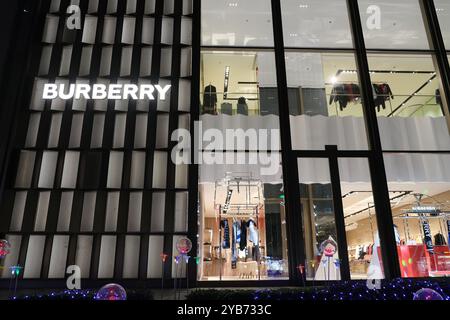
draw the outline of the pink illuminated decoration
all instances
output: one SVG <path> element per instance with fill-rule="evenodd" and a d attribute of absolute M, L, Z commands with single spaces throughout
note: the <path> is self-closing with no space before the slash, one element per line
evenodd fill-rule
<path fill-rule="evenodd" d="M 7 240 L 3 239 L 1 240 L 0 241 L 0 258 L 5 258 L 10 252 L 10 248 L 11 248 L 10 244 Z"/>
<path fill-rule="evenodd" d="M 108 301 L 120 301 L 127 300 L 127 295 L 125 289 L 121 286 L 117 284 L 108 284 L 101 288 L 97 293 L 95 297 L 95 300 Z"/>
<path fill-rule="evenodd" d="M 182 238 L 177 241 L 176 246 L 177 249 L 180 254 L 185 255 L 189 253 L 191 251 L 192 247 L 192 242 L 187 238 Z"/>

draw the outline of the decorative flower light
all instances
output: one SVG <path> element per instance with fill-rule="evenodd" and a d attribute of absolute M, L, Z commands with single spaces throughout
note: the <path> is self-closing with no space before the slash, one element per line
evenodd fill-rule
<path fill-rule="evenodd" d="M 10 252 L 11 245 L 10 244 L 8 240 L 4 239 L 3 239 L 1 240 L 0 241 L 0 258 L 5 258 Z"/>
<path fill-rule="evenodd" d="M 118 301 L 127 300 L 127 295 L 125 289 L 121 286 L 117 284 L 108 284 L 104 286 L 96 293 L 95 300 L 112 301 Z M 72 299 L 74 298 L 72 294 Z"/>

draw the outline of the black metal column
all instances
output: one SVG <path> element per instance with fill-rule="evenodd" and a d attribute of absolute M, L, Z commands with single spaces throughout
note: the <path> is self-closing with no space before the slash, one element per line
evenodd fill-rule
<path fill-rule="evenodd" d="M 192 35 L 192 64 L 191 93 L 191 110 L 190 114 L 191 120 L 190 126 L 191 138 L 191 155 L 188 176 L 189 197 L 188 210 L 188 236 L 193 244 L 192 255 L 199 256 L 200 255 L 197 238 L 198 230 L 198 183 L 199 176 L 198 171 L 199 167 L 195 162 L 195 154 L 196 150 L 194 148 L 195 144 L 194 139 L 196 139 L 195 134 L 195 121 L 199 121 L 200 99 L 200 70 L 201 38 L 201 0 L 193 0 Z M 197 267 L 195 259 L 190 259 L 189 271 L 187 276 L 190 284 L 195 285 L 197 278 Z"/>
<path fill-rule="evenodd" d="M 304 240 L 302 236 L 303 225 L 301 212 L 300 199 L 300 191 L 297 177 L 298 173 L 298 166 L 297 159 L 292 151 L 292 147 L 290 125 L 290 120 L 286 71 L 284 43 L 283 36 L 281 7 L 280 1 L 272 0 L 272 13 L 274 36 L 275 58 L 277 73 L 278 94 L 279 114 L 282 152 L 282 164 L 286 211 L 286 222 L 288 238 L 289 273 L 291 281 L 296 284 L 305 283 L 301 279 L 302 275 L 297 267 L 305 263 L 305 257 Z"/>
<path fill-rule="evenodd" d="M 364 109 L 366 128 L 369 144 L 371 150 L 369 159 L 369 163 L 372 181 L 373 194 L 375 203 L 378 228 L 379 233 L 385 278 L 390 279 L 400 277 L 400 269 L 398 258 L 393 219 L 391 210 L 387 180 L 385 169 L 381 142 L 374 100 L 367 56 L 361 19 L 357 0 L 347 0 L 353 38 L 355 49 L 356 59 L 361 87 L 361 93 Z"/>
<path fill-rule="evenodd" d="M 341 184 L 338 160 L 338 151 L 337 146 L 326 146 L 326 149 L 329 154 L 329 162 L 331 182 L 332 186 L 335 221 L 337 236 L 338 251 L 339 255 L 341 276 L 342 280 L 351 280 L 348 253 L 347 240 L 345 226 L 344 210 L 342 200 Z"/>

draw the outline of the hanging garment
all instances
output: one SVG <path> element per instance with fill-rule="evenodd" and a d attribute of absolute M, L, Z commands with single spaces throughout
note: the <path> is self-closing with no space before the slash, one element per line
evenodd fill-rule
<path fill-rule="evenodd" d="M 330 98 L 330 102 L 329 103 L 330 105 L 338 101 L 341 112 L 346 107 L 348 103 L 348 99 L 345 95 L 345 86 L 342 84 L 338 84 L 333 87 Z"/>
<path fill-rule="evenodd" d="M 232 263 L 232 269 L 235 269 L 238 257 L 238 251 L 237 244 L 240 243 L 240 239 L 241 227 L 239 222 L 238 221 L 234 221 L 232 227 L 232 243 L 231 247 L 232 257 L 231 261 Z"/>
<path fill-rule="evenodd" d="M 389 100 L 394 99 L 394 96 L 389 85 L 385 83 L 382 84 L 373 84 L 373 88 L 376 94 L 376 98 L 374 97 L 375 106 L 376 106 L 378 112 L 382 111 L 381 110 L 381 107 L 386 110 L 386 101 L 391 101 Z"/>
<path fill-rule="evenodd" d="M 230 247 L 230 233 L 228 221 L 227 219 L 224 219 L 220 221 L 220 226 L 223 230 L 223 235 L 222 248 L 225 249 L 229 249 Z"/>
<path fill-rule="evenodd" d="M 204 88 L 203 104 L 204 113 L 213 114 L 215 113 L 215 109 L 217 102 L 217 92 L 216 87 L 212 85 L 209 85 Z"/>
<path fill-rule="evenodd" d="M 447 244 L 446 241 L 445 237 L 440 233 L 439 233 L 434 236 L 434 244 L 437 246 L 445 246 Z"/>
<path fill-rule="evenodd" d="M 232 104 L 230 103 L 222 103 L 221 108 L 221 114 L 232 115 L 233 107 L 232 109 Z"/>
<path fill-rule="evenodd" d="M 336 84 L 333 88 L 331 93 L 329 105 L 330 104 L 337 102 L 339 103 L 340 111 L 344 110 L 350 102 L 355 102 L 360 99 L 360 87 L 356 84 Z"/>
<path fill-rule="evenodd" d="M 256 224 L 254 220 L 250 219 L 247 224 L 247 226 L 249 230 L 249 241 L 251 241 L 254 245 L 258 245 L 259 243 L 258 232 Z"/>
<path fill-rule="evenodd" d="M 241 223 L 241 229 L 240 240 L 239 244 L 240 250 L 245 250 L 247 246 L 247 225 L 246 221 L 242 220 Z"/>
<path fill-rule="evenodd" d="M 252 259 L 255 261 L 259 261 L 260 256 L 259 251 L 259 245 L 255 245 L 252 249 Z"/>
<path fill-rule="evenodd" d="M 238 99 L 237 110 L 237 114 L 244 115 L 248 116 L 248 106 L 245 97 L 241 97 Z"/>
<path fill-rule="evenodd" d="M 434 248 L 431 236 L 431 231 L 430 226 L 428 221 L 424 219 L 422 222 L 422 225 L 424 237 L 423 241 L 426 246 L 426 250 L 430 253 L 433 254 L 434 252 Z"/>

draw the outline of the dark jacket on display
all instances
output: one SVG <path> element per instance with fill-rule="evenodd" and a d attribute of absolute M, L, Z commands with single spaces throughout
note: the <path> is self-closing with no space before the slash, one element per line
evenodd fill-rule
<path fill-rule="evenodd" d="M 229 224 L 227 219 L 223 219 L 220 223 L 220 226 L 223 230 L 223 235 L 222 248 L 225 249 L 229 249 L 230 247 L 230 231 Z"/>
<path fill-rule="evenodd" d="M 207 85 L 204 90 L 203 103 L 204 113 L 209 113 L 213 114 L 215 112 L 215 108 L 217 103 L 217 92 L 216 87 L 212 85 Z"/>
<path fill-rule="evenodd" d="M 348 103 L 357 101 L 360 97 L 360 87 L 356 84 L 336 84 L 333 88 L 331 94 L 329 104 L 331 104 L 335 102 L 339 102 L 340 111 L 343 111 L 347 107 Z"/>
<path fill-rule="evenodd" d="M 381 84 L 373 84 L 373 88 L 376 95 L 376 97 L 374 97 L 375 105 L 377 109 L 378 113 L 379 112 L 381 111 L 381 107 L 386 110 L 386 101 L 388 101 L 394 98 L 393 94 L 389 85 L 385 83 Z"/>

